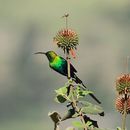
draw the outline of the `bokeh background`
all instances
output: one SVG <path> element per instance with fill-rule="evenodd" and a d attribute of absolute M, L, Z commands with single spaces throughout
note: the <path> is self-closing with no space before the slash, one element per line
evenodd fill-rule
<path fill-rule="evenodd" d="M 27 0 L 0 0 L 0 130 L 53 130 L 53 124 L 48 115 L 49 111 L 57 110 L 62 114 L 66 109 L 64 105 L 60 105 L 54 102 L 55 93 L 54 90 L 62 86 L 67 81 L 65 77 L 61 76 L 49 68 L 47 58 L 39 55 L 33 55 L 34 52 L 41 51 L 54 50 L 60 55 L 64 56 L 63 52 L 57 48 L 57 47 L 53 42 L 53 38 L 58 30 L 65 27 L 64 19 L 61 18 L 66 12 L 70 14 L 69 21 L 69 26 L 75 30 L 79 34 L 80 42 L 77 52 L 77 58 L 72 62 L 78 71 L 78 75 L 97 96 L 102 102 L 102 106 L 106 113 L 105 117 L 94 116 L 93 118 L 99 121 L 100 128 L 115 128 L 121 125 L 121 115 L 115 110 L 114 103 L 116 95 L 115 88 L 115 81 L 117 76 L 126 72 L 125 62 L 126 60 L 126 56 L 130 55 L 130 0 L 77 0 Z M 130 126 L 129 124 L 130 118 L 128 115 L 127 122 L 128 130 Z M 66 127 L 68 124 L 66 121 Z"/>

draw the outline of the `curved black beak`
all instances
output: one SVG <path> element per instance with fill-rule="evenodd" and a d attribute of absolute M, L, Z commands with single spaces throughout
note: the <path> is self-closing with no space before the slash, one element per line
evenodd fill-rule
<path fill-rule="evenodd" d="M 44 52 L 37 52 L 33 54 L 45 54 L 46 56 L 46 53 Z"/>

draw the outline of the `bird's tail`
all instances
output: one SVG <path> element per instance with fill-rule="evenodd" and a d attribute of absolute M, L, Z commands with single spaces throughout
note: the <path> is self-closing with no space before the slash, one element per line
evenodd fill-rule
<path fill-rule="evenodd" d="M 83 83 L 81 79 L 79 79 L 75 74 L 74 76 L 74 80 L 75 82 L 80 84 L 86 89 L 87 88 Z M 101 102 L 97 99 L 95 95 L 91 93 L 88 94 L 98 103 L 101 104 Z"/>

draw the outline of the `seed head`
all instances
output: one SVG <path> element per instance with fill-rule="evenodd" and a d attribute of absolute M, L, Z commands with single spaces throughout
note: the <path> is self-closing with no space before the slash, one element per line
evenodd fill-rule
<path fill-rule="evenodd" d="M 122 115 L 124 112 L 125 98 L 121 96 L 117 97 L 115 102 L 115 106 L 118 112 L 119 111 Z M 130 114 L 130 97 L 128 97 L 126 101 L 127 105 L 126 106 L 126 113 L 129 114 Z"/>
<path fill-rule="evenodd" d="M 116 83 L 116 89 L 119 94 L 125 94 L 130 93 L 130 74 L 123 74 L 117 78 Z"/>
<path fill-rule="evenodd" d="M 63 49 L 63 51 L 69 53 L 70 50 L 74 50 L 77 49 L 77 45 L 80 43 L 78 43 L 79 41 L 77 33 L 71 29 L 63 29 L 59 31 L 54 38 L 54 42 L 56 43 L 59 48 Z"/>

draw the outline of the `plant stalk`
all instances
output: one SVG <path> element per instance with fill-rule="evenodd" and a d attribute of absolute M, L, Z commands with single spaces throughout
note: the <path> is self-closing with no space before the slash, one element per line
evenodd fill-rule
<path fill-rule="evenodd" d="M 87 125 L 86 127 L 85 121 L 83 117 L 83 114 L 78 107 L 75 99 L 73 95 L 74 90 L 73 87 L 75 87 L 71 85 L 70 88 L 71 93 L 72 91 L 72 101 L 73 103 L 72 104 L 75 109 L 78 113 L 80 117 L 80 119 L 84 126 L 84 130 L 87 130 Z M 67 66 L 67 73 L 68 71 L 67 76 L 68 80 L 70 80 L 71 76 L 70 63 L 70 59 L 69 50 L 66 50 L 66 54 Z M 66 21 L 65 20 L 66 24 L 66 29 L 68 29 L 68 18 L 69 14 L 65 14 L 64 16 Z"/>
<path fill-rule="evenodd" d="M 84 130 L 87 130 L 87 127 L 85 121 L 83 117 L 83 114 L 78 107 L 75 99 L 73 96 L 73 93 L 72 95 L 72 100 L 73 104 L 72 104 L 76 111 L 78 112 L 80 119 L 84 126 Z M 70 86 L 71 88 L 72 93 L 74 90 L 72 85 Z"/>
<path fill-rule="evenodd" d="M 85 121 L 83 117 L 83 114 L 78 107 L 75 99 L 73 96 L 73 91 L 74 91 L 73 87 L 75 87 L 71 85 L 70 87 L 71 87 L 70 91 L 72 92 L 72 101 L 73 103 L 72 104 L 75 109 L 79 114 L 80 119 L 84 126 L 84 130 L 87 130 L 87 125 L 86 127 Z M 68 76 L 67 75 L 68 79 L 69 80 L 71 76 L 70 71 L 70 60 L 69 53 L 67 53 L 66 60 L 67 60 L 67 64 Z"/>
<path fill-rule="evenodd" d="M 124 110 L 124 112 L 122 116 L 122 130 L 125 130 L 126 126 L 126 122 L 127 110 L 127 95 L 125 95 Z"/>
<path fill-rule="evenodd" d="M 60 130 L 59 127 L 59 125 L 55 123 L 54 126 L 54 130 Z"/>
<path fill-rule="evenodd" d="M 71 78 L 70 67 L 70 58 L 68 53 L 66 57 L 67 61 L 67 67 L 68 75 L 67 76 L 69 80 Z"/>

